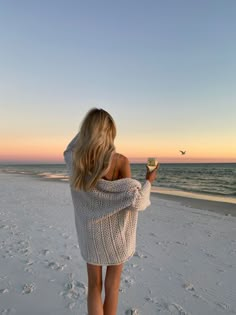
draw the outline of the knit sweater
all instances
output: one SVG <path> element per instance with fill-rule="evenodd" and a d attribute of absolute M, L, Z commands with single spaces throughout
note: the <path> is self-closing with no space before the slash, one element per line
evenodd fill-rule
<path fill-rule="evenodd" d="M 122 263 L 132 257 L 135 251 L 136 243 L 136 234 L 138 215 L 138 211 L 145 210 L 150 204 L 150 197 L 151 183 L 148 181 L 142 186 L 140 182 L 131 178 L 126 178 L 113 181 L 101 179 L 98 181 L 96 187 L 89 191 L 76 190 L 70 186 L 75 216 L 75 223 L 81 255 L 86 262 L 96 265 L 114 265 Z M 65 160 L 70 176 L 72 173 L 72 153 L 78 134 L 70 143 L 64 153 Z"/>

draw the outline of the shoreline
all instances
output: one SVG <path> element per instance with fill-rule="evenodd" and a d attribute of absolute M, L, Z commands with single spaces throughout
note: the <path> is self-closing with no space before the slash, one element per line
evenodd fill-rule
<path fill-rule="evenodd" d="M 221 196 L 213 196 L 206 194 L 194 193 L 167 188 L 162 187 L 152 186 L 151 191 L 151 196 L 162 199 L 180 203 L 183 206 L 203 210 L 211 211 L 222 215 L 229 216 L 236 216 L 236 198 L 227 197 Z M 62 180 L 58 180 L 58 178 L 48 178 L 31 174 L 25 174 L 0 172 L 0 175 L 23 177 L 29 177 L 37 181 L 42 181 L 54 183 L 68 184 L 68 181 Z"/>
<path fill-rule="evenodd" d="M 169 167 L 163 168 L 163 174 L 159 174 L 159 178 L 152 184 L 152 190 L 162 194 L 181 196 L 196 199 L 202 199 L 236 204 L 236 195 L 234 182 L 234 178 L 236 163 L 230 166 L 233 163 L 220 163 L 225 165 L 223 166 L 217 167 L 218 163 L 211 163 L 215 166 L 211 166 L 209 170 L 207 162 L 205 167 L 189 167 L 186 165 L 181 169 Z M 68 182 L 68 172 L 65 164 L 20 164 L 20 165 L 5 167 L 0 165 L 0 173 L 28 175 L 32 175 L 44 180 Z M 144 168 L 139 166 L 141 164 L 134 163 L 132 170 L 132 178 L 136 179 L 143 183 L 145 178 L 142 174 L 144 174 Z"/>
<path fill-rule="evenodd" d="M 164 193 L 160 193 L 155 191 L 156 192 L 151 192 L 152 197 L 159 199 L 170 201 L 177 202 L 183 206 L 185 207 L 197 209 L 205 211 L 209 211 L 217 213 L 223 215 L 236 217 L 236 206 L 234 203 L 230 203 L 226 202 L 210 200 L 195 198 L 188 197 L 184 196 L 172 195 Z"/>
<path fill-rule="evenodd" d="M 152 192 L 155 192 L 161 194 L 187 198 L 203 200 L 210 201 L 227 203 L 234 204 L 236 205 L 236 198 L 234 197 L 225 196 L 221 195 L 212 195 L 205 193 L 189 192 L 187 191 L 170 188 L 154 186 L 152 186 Z"/>

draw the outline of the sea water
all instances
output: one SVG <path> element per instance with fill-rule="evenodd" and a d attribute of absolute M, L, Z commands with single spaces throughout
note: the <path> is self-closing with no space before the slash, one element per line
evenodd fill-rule
<path fill-rule="evenodd" d="M 236 163 L 222 163 L 214 164 L 216 163 L 186 164 L 163 164 L 159 167 L 157 180 L 154 181 L 153 186 L 194 193 L 205 194 L 215 196 L 220 196 L 236 198 Z M 48 180 L 54 180 L 68 182 L 69 179 L 67 170 L 65 164 L 24 164 L 18 165 L 0 165 L 0 172 L 28 175 L 31 175 L 37 178 Z M 142 182 L 143 183 L 145 181 L 146 165 L 144 164 L 131 164 L 132 177 Z"/>

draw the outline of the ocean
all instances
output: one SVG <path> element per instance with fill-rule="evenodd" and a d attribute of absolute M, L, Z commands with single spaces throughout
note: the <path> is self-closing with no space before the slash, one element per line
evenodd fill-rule
<path fill-rule="evenodd" d="M 214 196 L 221 196 L 225 197 L 236 198 L 236 163 L 220 163 L 182 164 L 163 164 L 159 167 L 157 180 L 153 184 L 153 186 L 193 193 L 197 193 Z M 30 175 L 45 180 L 68 182 L 68 174 L 65 164 L 24 164 L 16 165 L 10 164 L 8 165 L 0 165 L 0 171 L 6 173 Z M 131 164 L 132 177 L 144 183 L 146 169 L 145 164 Z"/>

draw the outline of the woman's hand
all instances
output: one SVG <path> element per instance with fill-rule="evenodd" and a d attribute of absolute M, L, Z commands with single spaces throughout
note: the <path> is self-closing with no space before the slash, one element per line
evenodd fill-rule
<path fill-rule="evenodd" d="M 150 171 L 149 170 L 147 166 L 146 167 L 146 180 L 147 180 L 152 184 L 155 179 L 157 178 L 157 171 L 159 167 L 159 162 L 158 164 L 154 170 Z"/>

